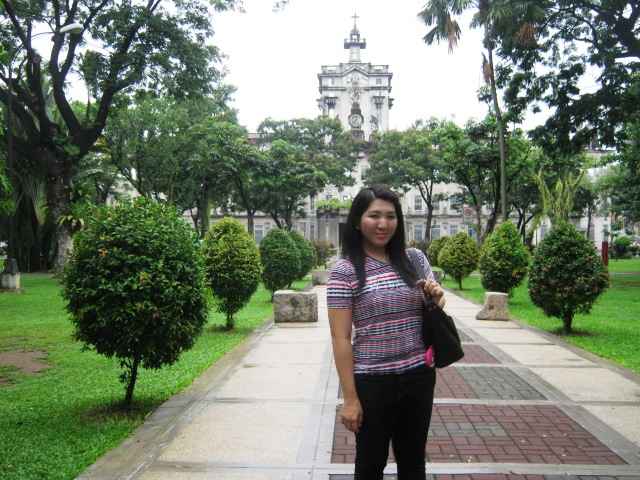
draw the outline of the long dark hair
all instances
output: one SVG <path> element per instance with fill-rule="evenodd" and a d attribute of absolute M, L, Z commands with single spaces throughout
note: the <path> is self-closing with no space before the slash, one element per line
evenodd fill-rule
<path fill-rule="evenodd" d="M 375 199 L 391 202 L 394 206 L 397 219 L 397 227 L 395 233 L 386 245 L 386 252 L 391 263 L 398 273 L 409 286 L 414 286 L 418 278 L 412 263 L 406 255 L 405 246 L 405 232 L 404 221 L 399 196 L 387 187 L 377 185 L 361 189 L 354 199 L 348 214 L 343 234 L 342 251 L 342 257 L 351 261 L 354 265 L 359 282 L 360 290 L 364 287 L 366 278 L 365 265 L 365 252 L 363 246 L 363 237 L 359 228 L 362 216 Z"/>

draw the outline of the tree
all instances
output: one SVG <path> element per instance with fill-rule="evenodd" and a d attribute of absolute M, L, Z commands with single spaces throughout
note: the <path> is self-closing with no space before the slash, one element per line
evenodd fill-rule
<path fill-rule="evenodd" d="M 426 221 L 428 226 L 424 236 L 425 240 L 430 241 L 431 237 L 431 227 L 435 202 L 444 199 L 444 194 L 434 194 L 434 185 L 451 180 L 446 172 L 442 151 L 433 147 L 435 141 L 433 131 L 439 123 L 434 118 L 426 122 L 418 122 L 403 132 L 393 130 L 376 135 L 369 153 L 370 168 L 366 172 L 365 180 L 370 184 L 383 184 L 401 191 L 407 191 L 413 188 L 418 189 L 426 207 Z"/>
<path fill-rule="evenodd" d="M 574 198 L 573 217 L 587 217 L 587 225 L 585 234 L 587 238 L 591 238 L 592 224 L 593 218 L 598 212 L 603 200 L 603 186 L 598 178 L 593 179 L 589 174 L 583 176 L 579 187 Z"/>
<path fill-rule="evenodd" d="M 115 2 L 90 2 L 44 3 L 28 8 L 19 0 L 4 0 L 2 6 L 6 21 L 0 29 L 0 36 L 4 44 L 11 42 L 16 53 L 12 99 L 14 117 L 21 128 L 14 136 L 14 148 L 25 161 L 32 162 L 45 177 L 48 206 L 55 221 L 58 250 L 55 263 L 56 271 L 61 268 L 71 247 L 72 229 L 68 222 L 58 220 L 68 215 L 70 208 L 70 181 L 74 168 L 99 138 L 109 118 L 112 107 L 120 95 L 144 91 L 178 97 L 196 96 L 208 93 L 222 76 L 212 63 L 220 59 L 220 51 L 206 43 L 213 34 L 212 12 L 235 7 L 235 0 L 218 0 L 211 4 L 198 0 L 189 3 L 168 1 L 152 3 L 136 2 L 125 5 Z M 80 71 L 96 104 L 96 109 L 86 109 L 86 118 L 78 118 L 71 106 L 65 89 L 72 71 Z M 50 34 L 52 41 L 47 61 L 43 61 L 34 41 L 35 35 Z M 6 105 L 9 97 L 7 71 L 0 72 L 0 101 Z M 75 22 L 82 24 L 82 33 L 66 32 L 60 29 Z M 50 85 L 54 101 L 52 106 L 47 103 L 45 89 Z M 61 123 L 53 120 L 53 111 L 60 113 Z"/>
<path fill-rule="evenodd" d="M 569 223 L 562 221 L 555 224 L 538 246 L 534 254 L 528 277 L 528 291 L 532 302 L 542 310 L 546 316 L 558 318 L 562 321 L 565 333 L 571 333 L 573 317 L 577 314 L 587 315 L 597 299 L 609 286 L 609 275 L 594 246 Z"/>
<path fill-rule="evenodd" d="M 11 187 L 10 183 L 6 174 L 6 165 L 4 159 L 0 157 L 0 215 L 7 214 L 13 209 L 13 202 L 11 198 Z"/>
<path fill-rule="evenodd" d="M 290 231 L 293 225 L 293 216 L 304 218 L 307 214 L 303 208 L 306 204 L 306 198 L 316 196 L 328 182 L 328 176 L 316 168 L 313 163 L 309 162 L 303 150 L 299 147 L 290 144 L 283 140 L 276 140 L 270 145 L 266 154 L 268 169 L 272 172 L 278 172 L 274 176 L 268 179 L 268 199 L 264 207 L 279 228 Z"/>
<path fill-rule="evenodd" d="M 179 100 L 167 98 L 150 98 L 140 99 L 134 105 L 116 110 L 112 115 L 103 135 L 107 152 L 121 175 L 134 187 L 138 194 L 175 205 L 182 211 L 196 212 L 192 217 L 202 236 L 207 231 L 210 214 L 209 204 L 214 197 L 219 204 L 230 194 L 228 182 L 222 178 L 222 170 L 228 163 L 232 154 L 233 146 L 238 138 L 246 138 L 246 130 L 235 123 L 235 114 L 219 104 L 220 98 L 206 98 Z"/>
<path fill-rule="evenodd" d="M 123 370 L 120 380 L 126 385 L 125 403 L 131 403 L 139 368 L 158 369 L 175 363 L 183 351 L 192 348 L 207 319 L 207 304 L 204 293 L 204 269 L 200 248 L 192 229 L 183 221 L 175 208 L 141 197 L 123 202 L 115 207 L 103 206 L 93 212 L 84 228 L 76 234 L 70 259 L 64 270 L 62 295 L 74 326 L 74 338 L 107 358 L 117 357 Z"/>
<path fill-rule="evenodd" d="M 303 158 L 326 176 L 329 183 L 340 189 L 354 184 L 354 179 L 350 174 L 356 165 L 358 159 L 357 152 L 365 147 L 363 141 L 344 131 L 340 120 L 325 117 L 319 117 L 315 119 L 300 118 L 289 120 L 278 121 L 268 118 L 258 126 L 259 144 L 267 146 L 278 140 L 283 140 L 293 147 L 301 151 Z"/>
<path fill-rule="evenodd" d="M 427 256 L 431 265 L 437 267 L 439 266 L 438 259 L 439 254 L 443 247 L 444 247 L 451 237 L 443 236 L 444 237 L 439 237 L 433 240 L 429 246 L 426 253 Z"/>
<path fill-rule="evenodd" d="M 534 177 L 542 195 L 544 214 L 548 216 L 552 224 L 563 221 L 568 221 L 570 213 L 573 211 L 574 199 L 584 173 L 583 171 L 575 175 L 570 172 L 565 172 L 557 181 L 555 185 L 554 191 L 552 191 L 544 180 L 542 168 Z"/>
<path fill-rule="evenodd" d="M 470 9 L 477 9 L 471 24 L 472 27 L 478 26 L 484 29 L 483 45 L 486 50 L 486 56 L 483 52 L 482 70 L 485 82 L 490 88 L 492 104 L 492 115 L 496 120 L 498 135 L 500 165 L 499 169 L 500 181 L 500 196 L 502 220 L 506 221 L 508 216 L 507 193 L 507 168 L 506 129 L 498 97 L 494 61 L 495 36 L 500 24 L 511 24 L 515 17 L 514 11 L 522 12 L 523 17 L 539 15 L 538 8 L 535 2 L 505 2 L 493 0 L 430 0 L 418 16 L 427 26 L 434 26 L 423 38 L 424 42 L 430 45 L 434 42 L 447 41 L 450 54 L 461 36 L 461 29 L 455 17 Z M 519 38 L 529 38 L 530 26 L 529 20 L 519 23 Z"/>
<path fill-rule="evenodd" d="M 639 116 L 640 92 L 631 88 L 640 66 L 640 47 L 638 23 L 640 7 L 636 2 L 605 0 L 597 3 L 586 0 L 560 0 L 553 2 L 535 2 L 537 15 L 529 18 L 531 34 L 526 38 L 517 37 L 517 27 L 526 17 L 524 11 L 516 22 L 502 23 L 496 33 L 499 38 L 498 55 L 504 59 L 503 70 L 498 73 L 498 83 L 505 87 L 505 102 L 512 116 L 520 116 L 530 107 L 534 112 L 540 111 L 542 103 L 551 110 L 544 125 L 537 128 L 533 134 L 547 152 L 558 151 L 564 154 L 575 153 L 594 140 L 602 144 L 613 146 L 624 142 L 627 134 L 619 127 Z M 587 81 L 588 89 L 580 88 Z"/>
<path fill-rule="evenodd" d="M 272 228 L 267 233 L 262 240 L 259 247 L 262 265 L 263 275 L 263 282 L 266 289 L 271 292 L 271 299 L 276 291 L 282 289 L 291 285 L 298 275 L 300 270 L 300 255 L 293 241 L 284 230 L 276 228 Z"/>
<path fill-rule="evenodd" d="M 485 240 L 479 258 L 479 268 L 482 286 L 487 290 L 505 293 L 511 296 L 515 288 L 520 285 L 526 276 L 530 259 L 528 251 L 524 245 L 519 231 L 512 222 L 504 222 L 490 235 Z"/>
<path fill-rule="evenodd" d="M 234 326 L 234 315 L 244 307 L 258 288 L 262 274 L 259 250 L 252 237 L 238 220 L 227 217 L 216 222 L 204 237 L 203 248 L 208 283 L 212 290 L 218 311 L 226 315 L 226 329 L 231 330 Z"/>
<path fill-rule="evenodd" d="M 476 227 L 478 246 L 482 245 L 483 240 L 493 229 L 498 219 L 499 213 L 499 156 L 497 150 L 495 131 L 495 122 L 490 117 L 481 122 L 469 120 L 463 129 L 459 127 L 452 121 L 441 121 L 434 132 L 434 141 L 437 148 L 443 152 L 443 158 L 452 182 L 459 184 L 463 189 L 463 194 L 457 195 L 463 199 L 461 203 L 473 205 L 476 215 Z M 486 204 L 490 208 L 490 214 L 485 226 L 483 222 L 483 208 Z"/>
<path fill-rule="evenodd" d="M 621 144 L 618 152 L 610 158 L 612 164 L 609 175 L 603 179 L 602 183 L 611 201 L 613 210 L 624 211 L 629 220 L 635 222 L 640 221 L 640 183 L 638 179 L 640 175 L 640 117 L 627 123 L 624 129 L 628 138 Z M 640 75 L 638 73 L 636 82 L 632 88 L 640 90 Z"/>
<path fill-rule="evenodd" d="M 469 235 L 463 232 L 459 232 L 450 237 L 438 254 L 438 266 L 442 268 L 446 274 L 451 276 L 454 280 L 458 282 L 459 289 L 462 290 L 461 280 L 467 277 L 477 268 L 480 251 L 477 245 Z"/>

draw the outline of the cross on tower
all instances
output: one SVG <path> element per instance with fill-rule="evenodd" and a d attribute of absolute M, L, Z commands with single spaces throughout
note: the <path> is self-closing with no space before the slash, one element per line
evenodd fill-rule
<path fill-rule="evenodd" d="M 358 18 L 360 17 L 356 15 L 358 14 L 355 14 L 351 17 L 354 18 L 354 27 L 355 29 L 356 25 L 357 18 Z"/>

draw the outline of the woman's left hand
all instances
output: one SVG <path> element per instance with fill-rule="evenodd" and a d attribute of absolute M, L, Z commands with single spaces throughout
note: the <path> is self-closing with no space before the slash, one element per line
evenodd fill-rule
<path fill-rule="evenodd" d="M 436 282 L 432 280 L 424 280 L 420 279 L 417 283 L 418 288 L 422 288 L 423 300 L 424 304 L 429 303 L 428 297 L 431 296 L 431 301 L 441 307 L 445 306 L 444 305 L 444 289 Z"/>

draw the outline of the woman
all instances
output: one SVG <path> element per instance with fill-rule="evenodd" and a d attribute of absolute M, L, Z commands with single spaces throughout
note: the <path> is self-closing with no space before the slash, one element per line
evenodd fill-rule
<path fill-rule="evenodd" d="M 444 307 L 443 289 L 435 282 L 426 257 L 420 251 L 419 255 L 428 280 L 420 280 L 405 248 L 404 225 L 399 197 L 387 187 L 375 186 L 362 189 L 354 199 L 345 226 L 342 249 L 342 257 L 332 269 L 327 291 L 328 309 L 335 361 L 345 401 L 341 411 L 341 423 L 356 435 L 355 480 L 382 480 L 391 441 L 397 465 L 399 480 L 425 479 L 425 449 L 432 408 L 435 383 L 435 369 L 426 363 L 427 353 L 421 338 L 422 303 L 427 293 L 439 306 Z M 355 330 L 352 343 L 352 324 Z"/>

